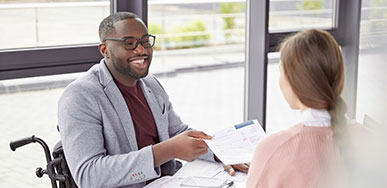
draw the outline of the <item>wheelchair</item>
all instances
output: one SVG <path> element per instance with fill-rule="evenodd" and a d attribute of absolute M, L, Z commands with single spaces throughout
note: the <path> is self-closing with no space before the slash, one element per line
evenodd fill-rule
<path fill-rule="evenodd" d="M 51 181 L 52 188 L 58 188 L 78 188 L 74 181 L 72 177 L 66 161 L 61 142 L 60 140 L 55 146 L 52 153 L 53 159 L 51 157 L 49 148 L 45 142 L 41 139 L 33 135 L 33 136 L 14 141 L 10 142 L 10 147 L 13 152 L 18 148 L 31 143 L 38 143 L 42 146 L 44 150 L 47 163 L 46 169 L 39 167 L 36 169 L 35 173 L 38 178 L 40 178 L 44 175 L 48 175 Z"/>

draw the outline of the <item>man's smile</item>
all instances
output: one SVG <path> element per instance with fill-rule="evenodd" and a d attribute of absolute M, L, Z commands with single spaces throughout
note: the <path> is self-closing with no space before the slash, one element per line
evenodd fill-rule
<path fill-rule="evenodd" d="M 148 65 L 148 56 L 140 56 L 142 57 L 137 57 L 131 58 L 129 59 L 129 63 L 136 67 L 137 68 L 138 68 L 142 69 L 147 67 Z"/>

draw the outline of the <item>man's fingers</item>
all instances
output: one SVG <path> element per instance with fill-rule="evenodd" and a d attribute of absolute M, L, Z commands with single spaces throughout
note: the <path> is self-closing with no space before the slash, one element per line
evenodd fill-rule
<path fill-rule="evenodd" d="M 194 148 L 196 152 L 197 150 L 197 153 L 201 152 L 205 150 L 208 150 L 208 147 L 196 146 L 198 147 Z"/>
<path fill-rule="evenodd" d="M 206 154 L 208 151 L 208 149 L 205 149 L 199 152 L 199 154 L 200 156 Z"/>
<path fill-rule="evenodd" d="M 193 138 L 193 144 L 198 148 L 208 148 L 207 144 L 201 139 L 199 138 Z"/>
<path fill-rule="evenodd" d="M 212 137 L 201 131 L 189 131 L 188 134 L 189 136 L 197 138 L 206 139 L 211 139 Z"/>

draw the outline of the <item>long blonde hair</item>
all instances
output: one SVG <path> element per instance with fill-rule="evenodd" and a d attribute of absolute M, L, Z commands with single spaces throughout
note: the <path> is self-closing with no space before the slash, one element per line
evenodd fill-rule
<path fill-rule="evenodd" d="M 297 33 L 287 38 L 280 44 L 281 60 L 285 75 L 288 79 L 291 86 L 294 92 L 301 102 L 308 107 L 318 109 L 326 109 L 330 112 L 332 119 L 332 128 L 337 139 L 344 130 L 346 105 L 341 96 L 344 84 L 344 64 L 342 55 L 339 46 L 333 37 L 326 31 L 315 29 L 309 29 Z"/>

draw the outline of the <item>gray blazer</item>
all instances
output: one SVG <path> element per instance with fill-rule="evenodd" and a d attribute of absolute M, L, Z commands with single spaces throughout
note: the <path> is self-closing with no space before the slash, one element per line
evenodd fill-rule
<path fill-rule="evenodd" d="M 95 65 L 85 74 L 69 85 L 62 94 L 58 104 L 58 118 L 61 137 L 66 158 L 74 179 L 79 187 L 90 187 L 94 188 L 101 187 L 144 187 L 146 181 L 164 175 L 174 175 L 176 162 L 171 160 L 159 167 L 155 168 L 153 158 L 152 147 L 148 146 L 138 150 L 132 119 L 124 99 L 102 58 L 100 63 Z M 160 141 L 164 141 L 190 128 L 183 123 L 178 115 L 174 111 L 167 94 L 156 78 L 152 74 L 138 81 L 154 117 Z M 212 151 L 201 157 L 203 159 L 214 161 Z"/>

